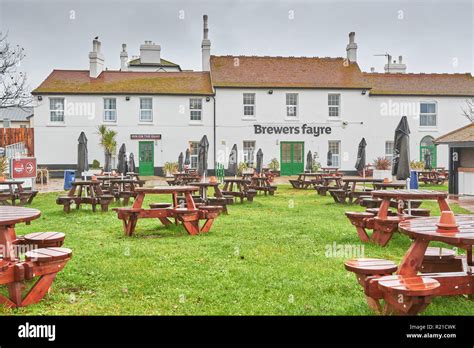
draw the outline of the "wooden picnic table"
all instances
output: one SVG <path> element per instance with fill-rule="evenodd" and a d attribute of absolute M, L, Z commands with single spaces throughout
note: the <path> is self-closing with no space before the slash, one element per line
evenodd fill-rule
<path fill-rule="evenodd" d="M 249 189 L 252 189 L 257 191 L 263 191 L 265 195 L 269 194 L 270 195 L 274 195 L 275 190 L 276 191 L 277 187 L 272 185 L 271 184 L 268 177 L 264 176 L 252 176 L 250 179 Z"/>
<path fill-rule="evenodd" d="M 135 190 L 138 185 L 138 181 L 130 178 L 126 179 L 122 179 L 118 178 L 119 179 L 111 179 L 109 182 L 109 192 L 115 197 L 116 201 L 120 201 L 120 199 L 123 199 L 123 205 L 125 206 L 129 204 L 130 198 L 135 198 L 137 194 Z"/>
<path fill-rule="evenodd" d="M 20 205 L 30 204 L 38 192 L 33 190 L 25 190 L 22 185 L 23 185 L 24 181 L 10 180 L 0 181 L 0 204 L 6 204 L 17 205 L 16 201 L 19 200 Z"/>
<path fill-rule="evenodd" d="M 134 232 L 136 227 L 137 221 L 142 218 L 156 218 L 160 220 L 163 225 L 171 225 L 169 218 L 173 218 L 181 223 L 189 234 L 194 235 L 204 232 L 209 232 L 214 220 L 219 214 L 222 209 L 219 207 L 201 206 L 197 207 L 193 198 L 192 193 L 198 191 L 200 187 L 194 186 L 161 186 L 163 187 L 145 188 L 136 188 L 137 196 L 131 208 L 115 208 L 118 214 L 118 218 L 123 221 L 124 232 L 127 236 L 131 236 Z M 170 194 L 172 197 L 172 202 L 169 207 L 146 209 L 142 207 L 146 195 L 150 194 Z M 184 208 L 178 204 L 178 195 L 184 195 L 185 203 Z M 204 224 L 200 229 L 199 224 L 199 220 L 205 220 Z"/>
<path fill-rule="evenodd" d="M 446 177 L 442 172 L 434 170 L 426 171 L 427 170 L 423 171 L 419 171 L 417 172 L 418 178 L 418 180 L 424 183 L 425 184 L 442 184 L 446 181 Z"/>
<path fill-rule="evenodd" d="M 371 189 L 367 188 L 362 191 L 356 191 L 357 184 L 372 184 L 380 182 L 383 182 L 383 179 L 363 178 L 343 178 L 342 181 L 343 183 L 342 188 L 329 191 L 333 198 L 336 203 L 346 203 L 346 199 L 351 203 L 359 203 L 360 197 L 365 195 L 370 194 Z"/>
<path fill-rule="evenodd" d="M 406 187 L 406 183 L 402 182 L 391 182 L 387 183 L 383 182 L 375 182 L 371 185 L 373 185 L 374 190 L 378 190 L 395 189 L 405 189 Z"/>
<path fill-rule="evenodd" d="M 322 177 L 328 174 L 323 172 L 315 173 L 305 173 L 307 172 L 298 174 L 298 178 L 296 179 L 290 179 L 289 181 L 293 188 L 298 189 L 306 189 L 311 186 L 317 185 L 322 183 Z"/>
<path fill-rule="evenodd" d="M 208 198 L 208 190 L 211 186 L 214 190 L 214 196 L 218 198 L 222 198 L 223 196 L 221 191 L 219 187 L 219 182 L 211 182 L 207 181 L 205 182 L 192 182 L 191 181 L 190 186 L 195 186 L 199 188 L 199 193 L 201 198 L 206 202 L 207 202 Z"/>
<path fill-rule="evenodd" d="M 16 236 L 15 225 L 19 223 L 28 223 L 40 217 L 41 213 L 39 210 L 30 208 L 0 206 L 0 245 L 2 249 L 2 257 L 0 261 L 0 285 L 7 285 L 8 291 L 8 296 L 0 295 L 0 304 L 10 308 L 27 306 L 39 302 L 48 292 L 57 274 L 71 258 L 73 252 L 69 249 L 58 247 L 36 248 L 48 238 L 55 234 L 59 235 L 59 239 L 64 239 L 64 234 L 54 232 L 34 233 L 21 237 Z M 24 297 L 22 293 L 28 287 L 24 282 L 35 278 L 39 278 L 28 290 Z M 20 259 L 19 253 L 23 253 L 23 249 L 18 247 L 22 244 L 26 244 L 24 256 L 24 261 Z M 44 235 L 44 239 L 39 235 Z"/>
<path fill-rule="evenodd" d="M 200 177 L 197 173 L 179 172 L 173 174 L 173 179 L 169 180 L 167 180 L 167 184 L 171 186 L 176 185 L 180 186 L 187 185 L 192 182 L 199 181 Z"/>
<path fill-rule="evenodd" d="M 428 190 L 406 190 L 377 190 L 371 192 L 372 197 L 377 198 L 382 200 L 377 214 L 374 218 L 372 240 L 381 246 L 385 246 L 391 238 L 393 234 L 398 228 L 398 223 L 404 220 L 414 217 L 405 213 L 405 202 L 412 200 L 437 200 L 441 212 L 442 211 L 449 211 L 451 210 L 447 202 L 448 193 L 444 192 Z M 389 216 L 389 208 L 392 200 L 397 201 L 397 216 Z"/>
<path fill-rule="evenodd" d="M 66 196 L 59 196 L 56 201 L 57 204 L 64 206 L 64 212 L 69 213 L 71 204 L 76 203 L 76 209 L 79 209 L 82 204 L 91 204 L 94 213 L 96 210 L 96 205 L 100 205 L 103 212 L 108 211 L 108 207 L 114 198 L 112 195 L 104 194 L 99 180 L 77 180 L 71 183 L 72 187 Z"/>
<path fill-rule="evenodd" d="M 239 198 L 241 203 L 243 203 L 245 197 L 249 202 L 252 202 L 254 197 L 257 192 L 249 187 L 250 182 L 246 179 L 236 178 L 228 178 L 224 180 L 224 186 L 222 192 L 224 195 L 228 195 L 233 196 Z"/>
<path fill-rule="evenodd" d="M 315 189 L 316 189 L 319 195 L 326 196 L 327 192 L 331 189 L 342 189 L 342 177 L 338 176 L 324 174 L 324 175 L 320 177 L 320 179 L 321 183 L 319 185 L 315 185 Z"/>

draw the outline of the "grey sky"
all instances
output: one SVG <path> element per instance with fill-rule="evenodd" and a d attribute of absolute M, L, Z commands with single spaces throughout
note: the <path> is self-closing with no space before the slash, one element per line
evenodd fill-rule
<path fill-rule="evenodd" d="M 349 31 L 355 31 L 358 48 L 358 63 L 367 72 L 372 65 L 380 73 L 386 61 L 384 57 L 374 57 L 373 55 L 387 52 L 396 57 L 402 54 L 410 72 L 446 72 L 450 73 L 473 72 L 474 58 L 474 0 L 418 1 L 347 0 L 343 1 L 268 1 L 258 0 L 236 1 L 211 0 L 207 1 L 89 0 L 80 1 L 54 0 L 0 0 L 0 30 L 9 32 L 9 40 L 24 47 L 28 55 L 20 68 L 28 74 L 31 87 L 35 87 L 54 69 L 88 69 L 88 54 L 93 36 L 100 36 L 106 65 L 110 69 L 118 69 L 120 65 L 119 54 L 122 43 L 127 43 L 129 56 L 139 54 L 139 45 L 146 39 L 161 44 L 163 58 L 176 62 L 184 69 L 200 70 L 201 64 L 200 46 L 202 37 L 202 14 L 209 14 L 210 38 L 212 42 L 211 53 L 215 55 L 263 55 L 336 57 L 345 55 Z M 70 19 L 73 10 L 76 19 Z"/>

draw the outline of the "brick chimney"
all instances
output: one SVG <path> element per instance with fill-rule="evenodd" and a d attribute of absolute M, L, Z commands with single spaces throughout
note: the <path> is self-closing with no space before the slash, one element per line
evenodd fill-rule
<path fill-rule="evenodd" d="M 357 45 L 354 40 L 355 40 L 355 32 L 350 32 L 349 35 L 349 43 L 346 47 L 347 56 L 347 60 L 352 63 L 355 62 L 357 62 Z"/>
<path fill-rule="evenodd" d="M 210 71 L 210 54 L 211 42 L 208 37 L 208 16 L 204 14 L 203 19 L 203 38 L 201 47 L 202 49 L 202 71 Z"/>
<path fill-rule="evenodd" d="M 91 78 L 97 78 L 101 73 L 104 69 L 104 58 L 101 52 L 101 42 L 97 39 L 99 38 L 95 38 L 93 41 L 93 50 L 89 53 L 90 69 L 90 74 L 89 74 Z"/>

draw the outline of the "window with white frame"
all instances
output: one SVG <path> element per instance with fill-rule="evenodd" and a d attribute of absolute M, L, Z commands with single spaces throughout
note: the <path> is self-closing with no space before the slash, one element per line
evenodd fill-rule
<path fill-rule="evenodd" d="M 286 116 L 289 117 L 297 117 L 298 115 L 298 94 L 296 93 L 287 93 L 286 96 Z"/>
<path fill-rule="evenodd" d="M 391 163 L 393 159 L 394 145 L 394 141 L 386 141 L 385 144 L 385 158 L 391 162 L 389 163 Z"/>
<path fill-rule="evenodd" d="M 244 162 L 247 163 L 253 163 L 255 154 L 256 142 L 254 141 L 243 141 L 243 152 Z"/>
<path fill-rule="evenodd" d="M 192 168 L 194 169 L 198 167 L 198 154 L 199 142 L 195 141 L 191 141 L 189 142 L 190 156 L 190 168 Z"/>
<path fill-rule="evenodd" d="M 420 104 L 420 126 L 432 127 L 436 127 L 437 125 L 437 110 L 436 103 L 434 102 L 423 102 L 421 103 Z"/>
<path fill-rule="evenodd" d="M 190 101 L 190 120 L 193 121 L 202 121 L 202 99 L 198 98 L 191 98 Z"/>
<path fill-rule="evenodd" d="M 328 144 L 328 149 L 331 153 L 331 161 L 332 163 L 328 166 L 339 168 L 340 166 L 340 141 L 329 141 Z"/>
<path fill-rule="evenodd" d="M 116 122 L 117 118 L 116 102 L 116 98 L 104 98 L 104 113 L 103 118 L 104 122 Z"/>
<path fill-rule="evenodd" d="M 244 93 L 243 96 L 243 107 L 244 117 L 251 118 L 255 118 L 255 93 Z"/>
<path fill-rule="evenodd" d="M 340 102 L 341 98 L 340 94 L 328 94 L 328 105 L 329 117 L 339 117 L 341 116 L 340 109 Z"/>
<path fill-rule="evenodd" d="M 142 122 L 152 122 L 153 120 L 153 103 L 152 98 L 140 98 L 140 108 L 139 121 Z"/>
<path fill-rule="evenodd" d="M 50 122 L 64 122 L 64 98 L 50 98 Z"/>

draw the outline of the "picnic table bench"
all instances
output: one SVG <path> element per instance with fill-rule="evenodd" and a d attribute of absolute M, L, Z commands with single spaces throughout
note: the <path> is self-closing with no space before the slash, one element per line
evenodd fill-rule
<path fill-rule="evenodd" d="M 114 197 L 113 195 L 105 194 L 103 193 L 99 180 L 83 181 L 80 180 L 72 182 L 72 187 L 66 196 L 61 196 L 57 197 L 56 202 L 59 205 L 63 205 L 63 211 L 69 214 L 72 203 L 76 205 L 76 209 L 80 209 L 81 204 L 91 204 L 93 213 L 96 211 L 96 205 L 100 205 L 103 212 L 108 211 L 109 204 L 113 201 Z"/>
<path fill-rule="evenodd" d="M 364 241 L 370 240 L 381 246 L 386 246 L 398 228 L 398 224 L 402 221 L 416 217 L 425 215 L 430 213 L 429 210 L 416 208 L 412 212 L 411 207 L 407 210 L 408 201 L 415 200 L 419 201 L 428 200 L 437 200 L 441 211 L 448 211 L 450 208 L 446 200 L 448 195 L 446 192 L 433 191 L 429 190 L 379 190 L 370 192 L 373 198 L 382 200 L 376 213 L 371 216 L 366 215 L 373 213 L 346 212 L 346 215 L 354 226 L 355 226 L 360 239 Z M 395 217 L 390 213 L 389 209 L 395 202 L 397 213 Z M 374 231 L 369 239 L 366 229 L 370 229 Z"/>
<path fill-rule="evenodd" d="M 122 200 L 123 205 L 126 206 L 128 205 L 131 198 L 135 198 L 137 195 L 135 188 L 139 185 L 137 180 L 130 179 L 111 179 L 109 182 L 109 190 L 110 194 L 114 196 L 117 202 L 118 201 Z"/>
<path fill-rule="evenodd" d="M 447 179 L 447 177 L 442 173 L 438 171 L 434 170 L 429 170 L 431 171 L 421 171 L 417 172 L 419 181 L 424 183 L 425 184 L 437 184 L 442 185 Z"/>
<path fill-rule="evenodd" d="M 171 186 L 187 185 L 192 182 L 195 182 L 200 180 L 200 175 L 196 172 L 178 172 L 180 173 L 175 173 L 173 174 L 173 178 L 171 180 L 167 180 L 167 184 Z"/>
<path fill-rule="evenodd" d="M 382 179 L 360 178 L 344 178 L 342 180 L 343 184 L 342 188 L 330 189 L 329 191 L 335 202 L 343 204 L 347 201 L 350 203 L 360 203 L 361 197 L 370 194 L 371 188 L 365 188 L 365 183 L 366 184 L 380 183 L 384 181 Z M 356 190 L 357 184 L 364 183 L 364 188 L 361 192 Z"/>
<path fill-rule="evenodd" d="M 240 199 L 240 203 L 243 203 L 244 199 L 247 199 L 248 202 L 253 202 L 253 198 L 256 196 L 257 192 L 256 190 L 249 188 L 249 181 L 245 179 L 235 178 L 230 178 L 228 179 L 224 179 L 224 186 L 222 192 L 224 196 L 232 196 Z"/>
<path fill-rule="evenodd" d="M 24 181 L 10 180 L 0 181 L 0 205 L 24 205 L 31 204 L 38 191 L 30 189 L 24 189 L 22 185 L 23 185 Z"/>
<path fill-rule="evenodd" d="M 2 258 L 0 258 L 0 285 L 6 285 L 8 289 L 8 295 L 0 295 L 0 304 L 10 308 L 22 307 L 39 302 L 49 290 L 58 272 L 62 270 L 67 262 L 71 259 L 73 252 L 69 249 L 60 247 L 64 240 L 64 234 L 54 232 L 34 233 L 18 238 L 15 231 L 15 225 L 19 223 L 28 223 L 40 217 L 41 211 L 29 208 L 0 206 L 0 245 L 2 249 Z M 34 279 L 38 279 L 25 294 L 26 282 Z M 27 250 L 24 254 L 24 261 L 19 260 L 23 249 Z"/>
<path fill-rule="evenodd" d="M 320 179 L 321 183 L 319 184 L 315 184 L 315 188 L 318 194 L 323 196 L 327 196 L 326 195 L 329 190 L 333 190 L 342 189 L 342 178 L 341 176 L 329 175 L 323 175 Z"/>
<path fill-rule="evenodd" d="M 273 196 L 275 191 L 277 190 L 277 186 L 273 186 L 270 182 L 268 177 L 264 176 L 252 176 L 250 179 L 249 189 L 254 190 L 258 192 L 260 191 L 265 193 L 263 194 L 267 195 L 268 192 L 268 194 Z"/>
<path fill-rule="evenodd" d="M 458 225 L 457 230 L 439 230 L 439 217 L 422 218 L 402 221 L 399 225 L 399 231 L 411 238 L 413 242 L 403 258 L 399 266 L 388 260 L 374 259 L 357 259 L 345 261 L 345 266 L 347 270 L 355 273 L 358 281 L 362 286 L 369 306 L 379 313 L 392 314 L 416 315 L 425 309 L 430 303 L 432 298 L 438 296 L 446 296 L 467 295 L 470 300 L 474 294 L 474 282 L 472 248 L 474 241 L 474 217 L 470 215 L 456 215 L 456 221 Z M 458 257 L 455 252 L 449 249 L 428 247 L 432 241 L 445 243 L 458 248 L 466 250 L 466 255 Z M 423 266 L 435 260 L 439 262 L 428 272 Z M 443 264 L 450 266 L 446 272 L 443 268 Z M 385 302 L 384 306 L 380 303 L 381 299 Z M 457 268 L 452 268 L 453 263 Z"/>
<path fill-rule="evenodd" d="M 192 182 L 188 185 L 195 186 L 199 188 L 199 197 L 205 205 L 218 206 L 222 207 L 223 213 L 228 215 L 228 208 L 227 210 L 228 200 L 224 196 L 221 191 L 219 187 L 219 182 L 212 182 L 206 181 L 208 182 Z M 214 192 L 214 196 L 212 197 L 209 196 L 208 191 L 209 188 L 213 188 Z"/>
<path fill-rule="evenodd" d="M 322 177 L 326 174 L 322 173 L 300 173 L 297 179 L 290 179 L 289 181 L 293 188 L 298 189 L 306 189 L 312 186 L 323 183 L 322 182 Z"/>
<path fill-rule="evenodd" d="M 136 188 L 138 194 L 131 208 L 115 208 L 118 217 L 123 223 L 123 227 L 125 235 L 130 236 L 134 233 L 138 220 L 144 218 L 157 218 L 164 226 L 172 224 L 169 218 L 174 218 L 176 222 L 180 222 L 190 235 L 196 235 L 202 232 L 204 233 L 209 231 L 215 219 L 222 211 L 222 207 L 216 206 L 196 206 L 192 194 L 200 189 L 195 186 L 163 186 L 165 187 L 145 188 Z M 142 207 L 144 199 L 147 194 L 172 194 L 172 205 L 152 206 L 151 210 Z M 180 205 L 178 202 L 178 195 L 184 195 L 185 203 Z M 202 227 L 199 226 L 200 219 L 205 221 Z"/>

